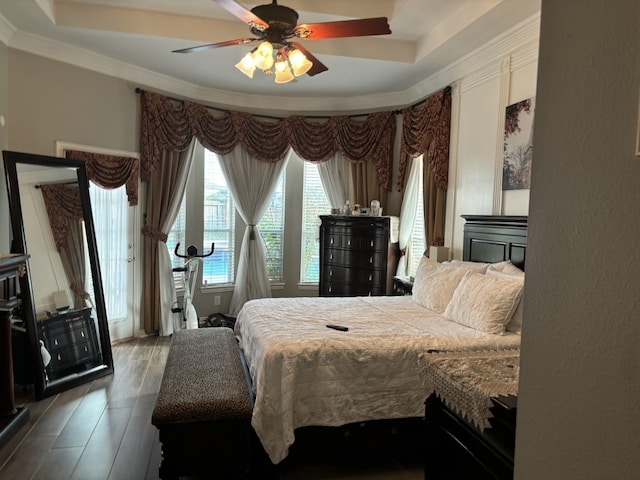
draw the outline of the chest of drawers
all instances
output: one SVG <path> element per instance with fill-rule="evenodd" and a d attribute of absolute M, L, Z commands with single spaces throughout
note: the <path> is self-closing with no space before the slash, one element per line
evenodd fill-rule
<path fill-rule="evenodd" d="M 51 360 L 47 368 L 48 377 L 51 381 L 74 372 L 89 369 L 102 363 L 94 321 L 90 315 L 91 308 L 69 311 L 68 313 L 52 315 L 39 322 L 40 336 L 51 356 Z"/>
<path fill-rule="evenodd" d="M 320 238 L 320 281 L 319 290 L 321 296 L 350 296 L 391 295 L 393 290 L 393 281 L 399 256 L 398 244 L 393 237 L 391 229 L 398 226 L 391 223 L 397 221 L 397 217 L 342 216 L 330 215 L 321 217 Z"/>

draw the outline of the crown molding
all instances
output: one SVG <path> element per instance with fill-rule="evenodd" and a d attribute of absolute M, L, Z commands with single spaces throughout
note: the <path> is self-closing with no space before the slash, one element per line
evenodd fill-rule
<path fill-rule="evenodd" d="M 16 29 L 1 13 L 0 16 L 0 39 L 5 45 L 9 45 L 9 42 Z"/>
<path fill-rule="evenodd" d="M 428 94 L 456 81 L 461 81 L 460 88 L 463 92 L 502 74 L 501 63 L 505 57 L 511 56 L 510 65 L 512 71 L 521 67 L 526 63 L 537 61 L 540 20 L 540 14 L 536 13 L 462 58 L 416 85 L 411 89 L 410 93 L 415 99 L 422 98 Z"/>

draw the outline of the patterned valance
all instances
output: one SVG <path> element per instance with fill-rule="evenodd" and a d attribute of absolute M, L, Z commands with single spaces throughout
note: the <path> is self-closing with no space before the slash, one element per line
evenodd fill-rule
<path fill-rule="evenodd" d="M 378 184 L 390 191 L 395 131 L 394 112 L 382 112 L 365 115 L 363 120 L 347 116 L 330 117 L 321 119 L 295 116 L 280 119 L 265 118 L 241 112 L 223 112 L 215 115 L 206 106 L 191 102 L 176 102 L 162 95 L 144 91 L 141 95 L 142 112 L 141 117 L 141 179 L 148 182 L 151 172 L 158 167 L 162 150 L 183 151 L 188 147 L 193 137 L 197 138 L 204 147 L 218 154 L 229 154 L 240 141 L 253 158 L 263 161 L 274 162 L 283 160 L 290 146 L 305 161 L 320 162 L 327 161 L 339 152 L 353 162 L 372 162 L 376 167 Z"/>
<path fill-rule="evenodd" d="M 131 157 L 118 156 L 74 150 L 66 150 L 65 153 L 66 158 L 84 161 L 86 165 L 88 178 L 96 184 L 105 189 L 114 189 L 126 184 L 126 192 L 130 206 L 134 206 L 138 204 L 138 189 L 139 167 L 138 159 Z"/>

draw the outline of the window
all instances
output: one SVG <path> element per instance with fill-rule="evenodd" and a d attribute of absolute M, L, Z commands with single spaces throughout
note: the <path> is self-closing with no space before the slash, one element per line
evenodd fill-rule
<path fill-rule="evenodd" d="M 215 153 L 205 150 L 204 163 L 203 233 L 202 254 L 210 251 L 212 242 L 215 244 L 213 255 L 204 258 L 202 268 L 202 281 L 203 285 L 222 284 L 228 284 L 234 282 L 235 234 L 235 207 L 225 180 L 218 157 Z"/>
<path fill-rule="evenodd" d="M 218 155 L 203 148 L 202 155 L 195 158 L 187 188 L 176 220 L 168 235 L 167 244 L 174 268 L 183 266 L 184 260 L 174 255 L 175 244 L 180 243 L 180 253 L 185 254 L 189 242 L 193 243 L 193 239 L 201 238 L 203 243 L 197 245 L 199 254 L 205 254 L 210 251 L 212 242 L 215 244 L 213 255 L 204 258 L 200 270 L 202 274 L 202 286 L 214 287 L 227 286 L 235 281 L 236 250 L 240 247 L 242 237 L 240 225 L 236 225 L 236 209 L 224 176 Z M 284 283 L 284 237 L 287 177 L 284 170 L 276 186 L 266 211 L 257 226 L 264 241 L 267 273 L 270 283 Z M 183 274 L 177 271 L 174 275 L 176 288 L 180 290 L 183 286 Z M 319 213 L 329 212 L 328 207 L 319 207 Z M 316 178 L 320 193 L 324 196 L 319 178 Z M 315 268 L 317 273 L 317 246 L 315 247 L 316 264 Z M 295 180 L 297 186 L 302 182 L 301 178 Z M 313 166 L 314 173 L 317 177 L 317 168 Z"/>
<path fill-rule="evenodd" d="M 422 168 L 421 167 L 419 178 L 419 191 L 418 196 L 419 200 L 416 206 L 416 215 L 412 235 L 410 240 L 411 258 L 411 265 L 409 265 L 409 273 L 412 277 L 417 270 L 418 265 L 427 247 L 426 247 L 424 227 L 424 209 L 423 200 L 424 194 Z M 422 161 L 422 157 L 418 158 L 413 161 Z"/>
<path fill-rule="evenodd" d="M 283 253 L 284 219 L 285 193 L 286 176 L 284 170 L 274 191 L 269 205 L 265 213 L 257 226 L 265 244 L 266 267 L 268 276 L 270 282 L 283 282 Z"/>
<path fill-rule="evenodd" d="M 317 165 L 310 162 L 304 162 L 303 185 L 303 207 L 302 211 L 301 240 L 302 241 L 301 250 L 300 281 L 304 283 L 317 283 L 319 280 L 319 228 L 320 222 L 319 215 L 330 213 L 330 205 L 323 188 L 318 170 Z"/>
<path fill-rule="evenodd" d="M 168 234 L 166 243 L 171 260 L 171 264 L 173 268 L 178 268 L 183 266 L 184 260 L 175 255 L 175 249 L 177 244 L 180 243 L 179 253 L 184 254 L 186 247 L 185 243 L 186 219 L 186 203 L 183 196 L 176 220 Z M 181 290 L 183 287 L 183 273 L 174 272 L 174 282 L 176 289 Z"/>

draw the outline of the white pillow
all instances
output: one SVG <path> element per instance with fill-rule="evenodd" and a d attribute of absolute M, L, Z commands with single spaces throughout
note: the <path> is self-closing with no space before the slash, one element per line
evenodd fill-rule
<path fill-rule="evenodd" d="M 523 301 L 522 297 L 511 319 L 507 325 L 505 330 L 520 334 L 522 329 L 523 315 Z M 513 265 L 512 268 L 517 269 L 519 273 L 511 273 L 501 272 L 496 270 L 488 269 L 486 273 L 487 275 L 501 278 L 516 279 L 520 279 L 523 283 L 525 278 L 525 273 Z"/>
<path fill-rule="evenodd" d="M 503 278 L 471 272 L 464 275 L 445 310 L 444 316 L 450 320 L 486 333 L 497 334 L 503 334 L 507 324 L 511 319 L 521 299 L 523 287 L 523 282 L 517 279 Z"/>
<path fill-rule="evenodd" d="M 458 260 L 454 259 L 449 262 L 442 262 L 447 263 L 452 266 L 465 267 L 470 267 L 474 269 L 475 272 L 477 268 L 481 273 L 485 273 L 486 269 L 492 264 L 486 263 L 477 262 Z"/>
<path fill-rule="evenodd" d="M 463 276 L 469 271 L 474 271 L 479 272 L 484 271 L 485 267 L 481 265 L 477 267 L 473 266 L 453 266 L 450 264 L 441 264 L 423 256 L 417 269 L 415 276 L 412 292 L 413 300 L 418 304 L 438 313 L 443 313 L 452 297 L 455 290 Z"/>
<path fill-rule="evenodd" d="M 523 271 L 514 265 L 508 260 L 504 261 L 489 265 L 486 271 L 496 271 L 516 275 L 524 275 Z"/>

